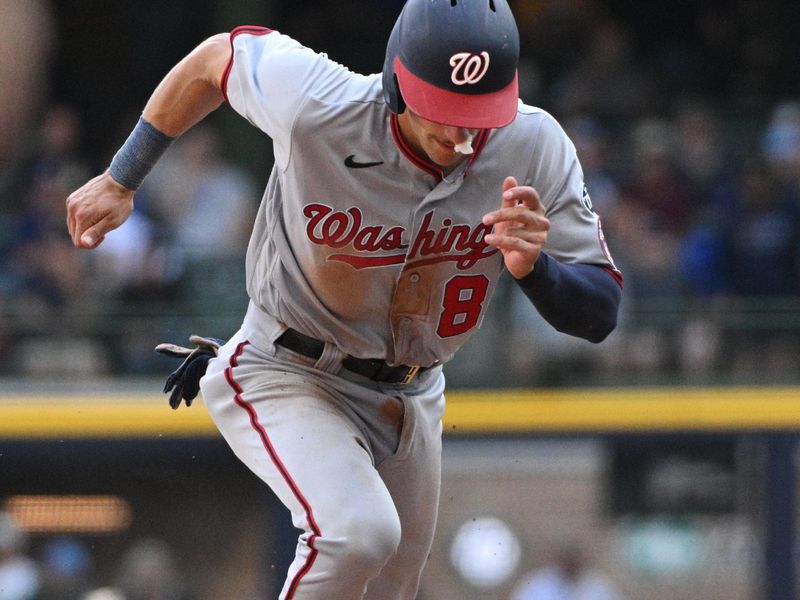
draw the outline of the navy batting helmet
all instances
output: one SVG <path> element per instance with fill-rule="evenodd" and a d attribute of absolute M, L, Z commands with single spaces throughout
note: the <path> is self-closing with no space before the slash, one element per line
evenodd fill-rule
<path fill-rule="evenodd" d="M 515 20 L 506 0 L 408 0 L 397 21 L 389 39 L 383 73 L 383 91 L 388 108 L 395 113 L 402 113 L 406 106 L 423 118 L 440 123 L 472 128 L 496 128 L 509 124 L 516 116 L 518 101 L 518 83 L 519 35 Z"/>

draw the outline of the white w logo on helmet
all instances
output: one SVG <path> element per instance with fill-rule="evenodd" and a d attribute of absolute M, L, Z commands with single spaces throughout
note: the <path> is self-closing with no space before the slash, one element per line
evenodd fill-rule
<path fill-rule="evenodd" d="M 475 84 L 481 80 L 488 70 L 490 59 L 488 52 L 484 51 L 480 53 L 480 55 L 467 52 L 455 53 L 450 59 L 450 64 L 453 68 L 451 80 L 455 85 Z"/>

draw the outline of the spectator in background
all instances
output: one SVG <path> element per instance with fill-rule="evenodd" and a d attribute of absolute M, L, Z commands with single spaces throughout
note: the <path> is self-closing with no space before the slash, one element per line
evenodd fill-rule
<path fill-rule="evenodd" d="M 3 213 L 0 208 L 0 311 L 20 317 L 0 319 L 0 348 L 8 358 L 0 367 L 4 371 L 37 375 L 95 373 L 103 370 L 105 363 L 97 342 L 85 336 L 97 315 L 100 297 L 94 289 L 87 289 L 92 262 L 73 248 L 63 234 L 64 210 L 63 194 L 74 186 L 75 178 L 86 177 L 86 164 L 78 148 L 82 133 L 80 119 L 72 108 L 56 106 L 45 111 L 40 128 L 31 138 L 34 142 L 20 154 L 11 188 L 17 191 L 0 204 L 15 210 Z M 41 344 L 47 342 L 48 352 L 42 353 Z"/>
<path fill-rule="evenodd" d="M 257 206 L 255 185 L 246 172 L 219 156 L 219 137 L 209 123 L 200 123 L 175 142 L 168 153 L 153 171 L 135 196 L 134 211 L 123 225 L 110 233 L 96 254 L 98 272 L 103 279 L 105 291 L 125 301 L 148 302 L 170 302 L 174 312 L 195 310 L 198 302 L 213 304 L 218 314 L 241 309 L 241 296 L 231 290 L 244 289 L 242 264 Z M 155 331 L 159 324 L 147 319 L 126 320 L 121 336 L 126 342 L 119 348 L 120 362 L 128 373 L 144 373 L 160 364 L 159 358 L 152 350 Z"/>
<path fill-rule="evenodd" d="M 35 313 L 52 313 L 57 318 L 68 312 L 73 304 L 85 301 L 85 283 L 91 280 L 88 276 L 88 262 L 85 256 L 73 251 L 63 234 L 63 190 L 70 190 L 70 183 L 51 175 L 43 175 L 34 181 L 22 203 L 24 207 L 16 220 L 16 227 L 0 260 L 0 269 L 5 275 L 5 292 L 13 296 L 20 305 L 24 304 L 28 311 Z"/>
<path fill-rule="evenodd" d="M 27 540 L 25 535 L 11 515 L 5 512 L 0 512 L 0 600 L 33 600 L 36 596 L 40 586 L 40 574 L 38 564 L 24 553 Z"/>
<path fill-rule="evenodd" d="M 35 129 L 35 119 L 45 93 L 48 71 L 48 59 L 54 44 L 55 29 L 49 2 L 45 0 L 0 0 L 0 111 L 0 212 L 7 209 L 8 201 L 14 197 L 3 193 L 10 187 L 10 180 L 14 178 L 18 159 L 29 142 L 27 138 L 28 132 Z"/>
<path fill-rule="evenodd" d="M 729 160 L 726 141 L 722 138 L 718 110 L 703 98 L 685 98 L 676 103 L 674 120 L 676 133 L 676 146 L 677 150 L 674 154 L 676 167 L 686 178 L 691 190 L 691 198 L 701 206 L 707 205 L 712 190 L 724 173 L 725 167 Z"/>
<path fill-rule="evenodd" d="M 686 175 L 691 191 L 691 197 L 694 203 L 688 228 L 681 241 L 676 258 L 684 285 L 684 289 L 689 297 L 703 299 L 719 295 L 725 291 L 727 285 L 722 263 L 723 255 L 722 242 L 719 235 L 720 210 L 714 201 L 714 190 L 730 178 L 734 161 L 730 158 L 726 141 L 723 137 L 718 110 L 702 98 L 689 98 L 676 102 L 675 119 L 677 134 L 677 147 L 681 150 L 675 154 L 680 172 Z M 706 331 L 706 327 L 696 322 L 688 324 L 688 331 L 695 332 Z"/>
<path fill-rule="evenodd" d="M 769 62 L 788 61 L 795 53 L 779 52 L 780 32 L 764 25 L 786 11 L 782 8 L 764 12 L 756 1 L 729 7 L 699 4 L 680 17 L 680 29 L 667 25 L 660 31 L 680 39 L 636 49 L 631 42 L 635 15 L 605 21 L 601 13 L 609 9 L 592 0 L 512 0 L 528 50 L 520 59 L 539 75 L 524 77 L 530 102 L 549 106 L 562 120 L 577 146 L 593 201 L 626 279 L 629 306 L 639 299 L 705 300 L 719 298 L 723 317 L 731 295 L 797 293 L 798 261 L 790 251 L 794 214 L 800 182 L 800 107 L 793 70 L 779 78 Z M 215 173 L 208 164 L 219 166 L 214 133 L 201 127 L 178 141 L 137 195 L 136 210 L 124 227 L 112 233 L 93 257 L 76 257 L 72 247 L 63 243 L 63 197 L 54 191 L 86 170 L 87 157 L 81 153 L 81 141 L 87 138 L 77 110 L 62 104 L 63 96 L 47 108 L 47 83 L 64 77 L 47 71 L 56 41 L 56 15 L 68 31 L 75 19 L 44 0 L 0 0 L 0 239 L 0 349 L 7 358 L 0 371 L 17 374 L 22 355 L 33 356 L 38 375 L 56 368 L 72 372 L 65 358 L 78 356 L 71 338 L 62 354 L 23 349 L 20 333 L 40 326 L 95 335 L 69 315 L 93 316 L 119 299 L 163 303 L 165 315 L 187 309 L 175 303 L 180 293 L 191 295 L 198 285 L 181 285 L 184 260 L 203 260 L 242 253 L 248 233 L 221 238 L 220 233 L 236 227 L 227 222 L 256 208 L 245 200 L 250 182 L 237 182 L 236 166 L 228 165 Z M 366 9 L 358 2 L 342 11 L 333 5 L 309 12 L 288 5 L 271 9 L 286 26 L 342 52 L 352 51 L 352 40 L 330 25 L 331 19 L 346 25 L 350 13 L 368 11 L 371 17 L 355 24 L 361 46 L 372 44 L 369 32 L 391 24 L 382 15 L 393 15 L 404 0 L 383 0 Z M 744 208 L 743 175 L 737 175 L 735 155 L 747 153 L 753 137 L 759 142 L 777 193 L 773 208 Z M 152 318 L 144 317 L 126 326 L 121 359 L 113 361 L 129 373 L 147 373 L 159 360 L 152 354 Z M 642 344 L 631 343 L 618 369 L 624 373 L 656 347 L 662 327 L 650 330 Z M 219 186 L 231 197 L 228 210 L 205 211 L 190 195 L 216 195 Z M 555 336 L 539 339 L 542 356 L 581 353 Z M 68 87 L 55 82 L 53 92 L 85 104 L 76 79 Z M 750 272 L 767 274 L 764 280 L 746 282 L 746 251 L 760 252 Z M 679 70 L 666 71 L 658 57 L 675 60 L 675 49 L 688 51 Z M 669 74 L 668 89 L 698 93 L 689 99 L 660 93 Z M 750 131 L 751 119 L 767 116 L 766 128 Z M 73 60 L 65 44 L 59 59 L 68 70 Z M 81 361 L 104 372 L 104 362 L 93 359 Z M 86 148 L 93 161 L 104 161 L 95 148 Z M 185 257 L 175 255 L 177 245 L 191 248 Z M 212 271 L 200 268 L 192 273 L 210 279 Z M 771 85 L 784 99 L 764 95 Z M 596 126 L 599 121 L 612 127 L 604 131 Z M 80 288 L 99 280 L 94 290 Z M 631 136 L 631 124 L 643 125 Z M 773 79 L 767 87 L 757 80 Z M 535 374 L 532 367 L 519 376 Z"/>
<path fill-rule="evenodd" d="M 80 151 L 80 145 L 83 134 L 83 126 L 77 111 L 73 108 L 64 104 L 45 107 L 38 122 L 19 139 L 14 154 L 5 164 L 0 159 L 0 216 L 13 216 L 26 208 L 24 201 L 33 183 L 43 180 L 64 180 L 70 186 L 86 177 L 89 172 L 88 166 Z M 49 218 L 57 218 L 61 216 L 56 213 Z"/>
<path fill-rule="evenodd" d="M 242 264 L 257 206 L 254 199 L 258 197 L 254 183 L 245 171 L 220 157 L 218 135 L 209 123 L 201 123 L 177 140 L 135 196 L 135 209 L 130 218 L 118 229 L 109 233 L 105 242 L 97 250 L 97 268 L 114 296 L 125 300 L 151 302 L 172 302 L 173 310 L 193 311 L 199 302 L 213 304 L 218 314 L 241 309 L 241 296 L 231 290 L 244 289 Z M 128 373 L 144 373 L 161 363 L 152 349 L 156 325 L 150 319 L 135 319 L 126 320 L 121 336 L 126 341 L 119 350 L 121 363 Z"/>
<path fill-rule="evenodd" d="M 689 297 L 703 299 L 718 296 L 726 291 L 727 282 L 724 270 L 723 242 L 720 235 L 719 217 L 712 205 L 699 208 L 693 222 L 676 251 L 676 260 L 683 283 L 683 288 Z"/>
<path fill-rule="evenodd" d="M 675 259 L 683 236 L 691 221 L 694 204 L 687 181 L 677 169 L 673 161 L 675 133 L 671 122 L 664 119 L 646 119 L 639 122 L 631 132 L 629 150 L 630 155 L 629 170 L 625 175 L 618 204 L 609 234 L 614 236 L 617 259 L 620 267 L 626 275 L 626 286 L 636 300 L 675 298 L 682 294 L 682 279 Z"/>
<path fill-rule="evenodd" d="M 29 176 L 34 179 L 40 177 L 56 177 L 72 183 L 83 180 L 90 172 L 88 165 L 81 153 L 80 146 L 83 133 L 83 127 L 80 117 L 74 108 L 64 105 L 55 105 L 46 110 L 38 136 L 37 144 L 30 160 Z"/>
<path fill-rule="evenodd" d="M 159 539 L 147 538 L 134 542 L 123 555 L 120 560 L 115 584 L 86 591 L 80 596 L 80 600 L 191 600 L 195 597 L 189 590 L 178 570 L 173 552 L 165 542 Z"/>
<path fill-rule="evenodd" d="M 800 202 L 795 192 L 783 184 L 767 162 L 761 159 L 749 159 L 732 185 L 719 189 L 719 213 L 721 217 L 722 262 L 729 291 L 735 295 L 746 297 L 785 296 L 798 295 L 798 249 L 800 245 Z"/>
<path fill-rule="evenodd" d="M 655 213 L 644 206 L 628 193 L 623 192 L 615 216 L 614 227 L 609 234 L 614 236 L 615 258 L 620 269 L 625 273 L 628 298 L 633 301 L 645 301 L 679 297 L 682 292 L 682 281 L 675 258 L 678 252 L 680 239 L 678 235 L 665 226 Z"/>
<path fill-rule="evenodd" d="M 118 580 L 116 588 L 125 600 L 190 600 L 194 597 L 189 592 L 177 568 L 173 552 L 164 541 L 154 539 L 143 539 L 133 544 L 122 558 Z"/>
<path fill-rule="evenodd" d="M 173 255 L 164 232 L 143 210 L 135 209 L 125 224 L 109 234 L 102 247 L 94 258 L 95 277 L 103 282 L 103 287 L 96 292 L 108 299 L 117 299 L 123 301 L 175 301 L 177 283 L 182 271 L 180 259 Z"/>
<path fill-rule="evenodd" d="M 793 189 L 795 193 L 800 192 L 800 100 L 781 102 L 773 109 L 770 121 L 763 135 L 762 146 L 764 155 L 781 182 Z"/>
<path fill-rule="evenodd" d="M 102 587 L 91 591 L 84 596 L 83 596 L 82 600 L 126 600 L 124 596 L 117 589 L 110 587 Z"/>
<path fill-rule="evenodd" d="M 9 221 L 7 234 L 0 246 L 0 279 L 4 284 L 0 294 L 14 296 L 17 301 L 30 305 L 29 310 L 36 312 L 39 308 L 60 313 L 82 297 L 84 282 L 88 281 L 86 257 L 74 252 L 63 234 L 64 209 L 63 194 L 86 176 L 88 170 L 78 151 L 78 146 L 81 135 L 81 124 L 76 112 L 68 107 L 57 106 L 47 110 L 36 136 L 36 142 L 22 162 L 25 166 L 16 173 L 21 182 L 12 186 L 22 191 L 16 199 L 16 211 Z"/>
<path fill-rule="evenodd" d="M 619 200 L 620 192 L 613 164 L 618 158 L 612 150 L 612 144 L 609 131 L 594 116 L 586 114 L 569 119 L 565 124 L 564 128 L 574 143 L 584 172 L 584 179 L 587 189 L 591 191 L 591 202 L 594 210 L 603 216 L 604 231 L 609 229 L 608 225 L 614 221 L 614 216 Z"/>
<path fill-rule="evenodd" d="M 691 294 L 697 298 L 725 294 L 738 298 L 793 296 L 800 293 L 800 256 L 797 249 L 800 245 L 800 188 L 794 187 L 785 163 L 791 153 L 786 151 L 791 145 L 791 128 L 785 130 L 774 121 L 764 138 L 766 158 L 756 156 L 748 158 L 734 174 L 718 179 L 709 195 L 710 199 L 696 211 L 693 226 L 684 239 L 681 250 L 681 270 Z"/>
<path fill-rule="evenodd" d="M 583 57 L 583 49 L 592 34 L 593 26 L 598 20 L 600 11 L 595 0 L 539 0 L 535 2 L 528 0 L 513 0 L 511 4 L 517 19 L 521 37 L 526 41 L 525 47 L 522 51 L 521 62 L 532 59 L 542 71 L 545 80 L 549 82 L 564 75 L 568 71 Z M 522 78 L 519 85 L 523 85 Z M 530 99 L 535 102 L 539 100 Z"/>
<path fill-rule="evenodd" d="M 88 549 L 82 542 L 70 537 L 58 537 L 48 541 L 41 550 L 42 587 L 35 600 L 81 600 L 90 588 L 90 581 L 92 573 L 92 562 Z"/>
<path fill-rule="evenodd" d="M 189 261 L 213 261 L 223 258 L 240 258 L 245 252 L 257 206 L 253 199 L 258 197 L 254 183 L 244 171 L 223 159 L 219 154 L 219 139 L 213 128 L 208 123 L 200 123 L 175 142 L 170 151 L 148 177 L 141 191 L 146 197 L 149 212 L 169 229 L 175 243 Z"/>
<path fill-rule="evenodd" d="M 635 56 L 629 33 L 620 22 L 604 21 L 597 24 L 591 31 L 591 39 L 581 61 L 572 69 L 557 80 L 553 88 L 553 111 L 563 118 L 589 112 L 596 115 L 605 122 L 615 127 L 622 125 L 658 110 L 655 82 Z"/>
<path fill-rule="evenodd" d="M 588 566 L 582 551 L 575 546 L 566 546 L 559 551 L 553 564 L 523 577 L 511 595 L 510 600 L 622 600 L 622 597 L 608 578 L 599 571 Z"/>
<path fill-rule="evenodd" d="M 687 178 L 678 168 L 676 157 L 684 151 L 677 143 L 676 131 L 673 122 L 665 118 L 647 118 L 637 122 L 631 131 L 630 149 L 633 172 L 629 174 L 630 178 L 629 190 L 633 200 L 652 216 L 662 229 L 676 235 L 684 233 L 690 222 L 697 200 L 691 196 L 691 187 Z"/>

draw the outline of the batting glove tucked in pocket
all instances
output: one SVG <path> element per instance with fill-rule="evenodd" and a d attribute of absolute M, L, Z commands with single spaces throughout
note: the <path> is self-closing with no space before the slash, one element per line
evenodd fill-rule
<path fill-rule="evenodd" d="M 199 392 L 199 383 L 206 371 L 208 362 L 212 358 L 217 356 L 219 347 L 226 342 L 217 338 L 191 335 L 189 339 L 190 343 L 195 344 L 195 348 L 187 348 L 168 343 L 161 343 L 154 350 L 165 355 L 184 359 L 180 366 L 168 376 L 164 389 L 164 393 L 171 392 L 169 404 L 172 409 L 177 409 L 183 400 L 188 408 Z"/>

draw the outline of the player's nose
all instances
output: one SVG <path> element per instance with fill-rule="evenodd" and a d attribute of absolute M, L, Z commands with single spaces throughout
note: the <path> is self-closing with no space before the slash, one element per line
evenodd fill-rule
<path fill-rule="evenodd" d="M 457 145 L 465 142 L 474 135 L 473 130 L 461 127 L 451 126 L 445 126 L 444 132 L 447 140 L 455 145 Z"/>

